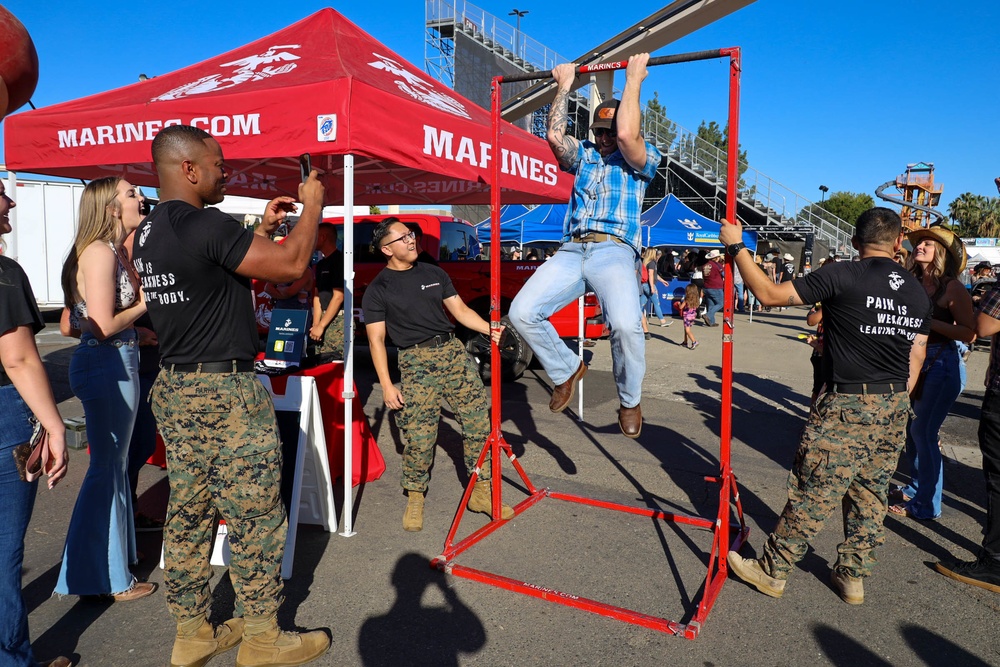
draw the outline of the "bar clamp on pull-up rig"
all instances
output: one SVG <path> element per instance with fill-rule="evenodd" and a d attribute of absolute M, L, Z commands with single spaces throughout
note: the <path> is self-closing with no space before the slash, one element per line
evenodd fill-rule
<path fill-rule="evenodd" d="M 748 536 L 749 529 L 745 524 L 735 476 L 729 463 L 732 428 L 732 385 L 733 281 L 732 258 L 727 257 L 724 282 L 723 343 L 719 473 L 705 479 L 719 485 L 719 500 L 717 516 L 709 518 L 670 513 L 655 509 L 634 507 L 535 487 L 501 433 L 501 390 L 499 348 L 495 342 L 491 347 L 492 430 L 484 446 L 446 538 L 442 554 L 431 560 L 431 566 L 447 573 L 690 639 L 696 638 L 722 588 L 727 575 L 726 555 L 729 550 L 739 549 Z M 687 525 L 711 531 L 713 535 L 704 587 L 686 623 L 668 620 L 458 564 L 454 559 L 505 524 L 500 517 L 502 483 L 492 484 L 492 520 L 456 543 L 456 535 L 481 467 L 490 454 L 493 480 L 500 480 L 501 453 L 505 454 L 527 489 L 529 496 L 514 507 L 516 517 L 547 497 Z M 726 209 L 729 220 L 736 216 L 739 101 L 741 64 L 739 47 L 649 58 L 648 66 L 722 58 L 729 58 L 729 99 Z M 492 82 L 493 155 L 498 155 L 501 142 L 501 91 L 503 83 L 551 78 L 551 71 L 525 73 L 495 77 Z M 492 160 L 491 238 L 499 241 L 501 196 L 500 179 L 501 160 Z M 498 328 L 500 319 L 500 251 L 491 251 L 491 327 Z M 578 74 L 627 68 L 627 61 L 577 67 Z"/>

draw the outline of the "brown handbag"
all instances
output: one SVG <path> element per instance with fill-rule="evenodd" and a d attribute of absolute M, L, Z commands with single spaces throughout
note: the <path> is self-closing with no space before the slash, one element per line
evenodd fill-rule
<path fill-rule="evenodd" d="M 20 445 L 14 446 L 13 455 L 19 476 L 25 482 L 32 482 L 40 477 L 48 465 L 50 457 L 47 431 L 39 422 L 35 421 L 33 432 L 29 441 Z"/>

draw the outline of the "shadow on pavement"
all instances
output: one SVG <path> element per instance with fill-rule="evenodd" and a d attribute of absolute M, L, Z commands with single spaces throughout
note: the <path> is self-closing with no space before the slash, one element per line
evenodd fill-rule
<path fill-rule="evenodd" d="M 388 665 L 407 665 L 411 667 L 458 667 L 461 653 L 475 653 L 485 646 L 487 638 L 484 625 L 476 614 L 462 602 L 454 589 L 448 586 L 444 574 L 430 568 L 426 556 L 411 552 L 404 555 L 398 560 L 391 578 L 397 597 L 390 610 L 383 615 L 369 617 L 361 627 L 358 639 L 358 649 L 363 664 L 370 667 L 382 667 Z M 425 601 L 425 597 L 435 592 L 443 598 L 443 604 Z"/>

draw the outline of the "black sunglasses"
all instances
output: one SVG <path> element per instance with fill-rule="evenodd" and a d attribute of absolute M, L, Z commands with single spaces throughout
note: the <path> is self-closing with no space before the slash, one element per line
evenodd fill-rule
<path fill-rule="evenodd" d="M 608 134 L 612 138 L 617 138 L 617 132 L 609 129 L 603 128 L 597 128 L 593 130 L 595 138 L 601 138 L 604 134 Z"/>

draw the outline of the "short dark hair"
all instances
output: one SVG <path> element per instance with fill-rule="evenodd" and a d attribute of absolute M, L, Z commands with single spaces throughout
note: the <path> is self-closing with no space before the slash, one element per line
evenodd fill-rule
<path fill-rule="evenodd" d="M 151 146 L 151 151 L 153 162 L 159 164 L 170 154 L 182 152 L 194 144 L 202 144 L 205 139 L 209 139 L 213 136 L 201 128 L 184 125 L 171 125 L 160 131 L 154 139 Z"/>
<path fill-rule="evenodd" d="M 874 207 L 862 213 L 856 221 L 855 238 L 860 245 L 881 245 L 892 244 L 900 235 L 902 228 L 900 216 L 894 210 L 884 207 Z"/>
<path fill-rule="evenodd" d="M 382 241 L 388 236 L 391 225 L 402 222 L 397 218 L 391 217 L 383 220 L 378 223 L 373 231 L 372 251 L 381 256 Z"/>

